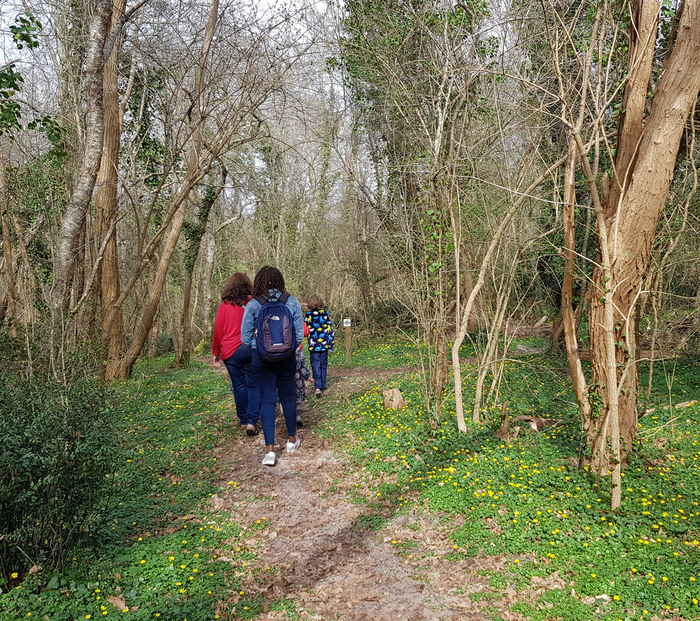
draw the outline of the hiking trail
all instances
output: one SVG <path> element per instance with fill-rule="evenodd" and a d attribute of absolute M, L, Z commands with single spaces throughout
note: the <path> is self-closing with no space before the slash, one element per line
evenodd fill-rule
<path fill-rule="evenodd" d="M 484 556 L 460 561 L 447 561 L 444 556 L 455 550 L 448 534 L 465 519 L 461 516 L 442 525 L 439 515 L 429 513 L 426 504 L 418 504 L 410 511 L 394 515 L 388 501 L 381 512 L 382 519 L 374 530 L 366 503 L 352 503 L 350 493 L 377 501 L 373 487 L 385 482 L 347 460 L 333 442 L 315 431 L 321 423 L 332 427 L 333 421 L 323 421 L 323 412 L 313 396 L 307 400 L 303 427 L 298 431 L 302 444 L 297 453 L 284 452 L 285 428 L 283 418 L 278 416 L 276 430 L 277 465 L 271 468 L 260 465 L 264 452 L 262 434 L 251 438 L 241 433 L 230 444 L 215 449 L 218 461 L 227 478 L 220 481 L 221 491 L 210 498 L 213 510 L 229 514 L 236 523 L 248 526 L 244 542 L 257 556 L 243 582 L 246 594 L 258 594 L 270 601 L 293 599 L 300 619 L 336 619 L 364 621 L 451 621 L 460 619 L 478 621 L 489 619 L 481 608 L 497 609 L 504 619 L 521 620 L 525 618 L 507 609 L 516 592 L 493 593 L 487 571 L 504 571 L 506 556 Z M 328 369 L 329 389 L 322 399 L 328 401 L 347 402 L 348 395 L 371 386 L 378 378 L 416 369 L 334 369 Z M 260 618 L 266 620 L 288 618 L 285 612 L 266 609 Z M 265 570 L 269 567 L 280 569 L 262 582 L 253 569 Z M 482 592 L 489 595 L 474 601 L 469 595 Z M 222 611 L 235 606 L 235 601 L 222 603 Z M 398 552 L 393 542 L 410 543 Z M 219 558 L 226 561 L 226 550 L 221 549 Z"/>

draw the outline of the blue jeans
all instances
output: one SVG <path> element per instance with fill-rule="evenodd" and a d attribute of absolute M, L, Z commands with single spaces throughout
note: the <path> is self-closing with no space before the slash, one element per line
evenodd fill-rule
<path fill-rule="evenodd" d="M 275 429 L 275 408 L 278 395 L 283 410 L 288 436 L 296 436 L 296 419 L 295 376 L 296 364 L 294 356 L 288 360 L 271 363 L 262 361 L 255 350 L 253 350 L 253 371 L 256 376 L 260 392 L 260 411 L 263 431 L 266 445 L 274 445 Z"/>
<path fill-rule="evenodd" d="M 327 366 L 328 358 L 328 351 L 310 351 L 310 359 L 315 386 L 314 384 L 314 389 L 326 390 L 326 384 Z"/>
<path fill-rule="evenodd" d="M 255 425 L 260 417 L 260 394 L 257 379 L 252 367 L 252 353 L 245 345 L 241 344 L 232 356 L 223 361 L 229 373 L 237 413 L 241 425 Z"/>

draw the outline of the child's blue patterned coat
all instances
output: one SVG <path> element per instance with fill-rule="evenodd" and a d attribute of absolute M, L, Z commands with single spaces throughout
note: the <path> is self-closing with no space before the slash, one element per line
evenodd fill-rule
<path fill-rule="evenodd" d="M 309 329 L 308 342 L 308 347 L 309 351 L 328 351 L 332 353 L 334 348 L 334 330 L 332 322 L 328 313 L 325 309 L 307 311 L 304 320 Z"/>

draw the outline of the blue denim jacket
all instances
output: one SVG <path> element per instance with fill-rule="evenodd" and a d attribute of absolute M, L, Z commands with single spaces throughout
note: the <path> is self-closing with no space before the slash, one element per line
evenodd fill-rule
<path fill-rule="evenodd" d="M 257 318 L 261 305 L 255 298 L 252 298 L 245 308 L 241 326 L 241 342 L 250 349 L 256 350 L 255 331 L 255 326 Z M 294 323 L 294 329 L 298 345 L 302 343 L 304 335 L 302 310 L 299 303 L 295 297 L 290 295 L 285 305 L 291 310 Z M 268 297 L 273 297 L 278 298 L 282 294 L 276 289 L 268 290 Z"/>

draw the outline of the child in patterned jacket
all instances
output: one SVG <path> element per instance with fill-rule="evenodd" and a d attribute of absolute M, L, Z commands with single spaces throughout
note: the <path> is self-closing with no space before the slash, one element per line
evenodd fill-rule
<path fill-rule="evenodd" d="M 317 398 L 321 397 L 326 388 L 326 381 L 328 354 L 333 352 L 334 344 L 334 331 L 332 322 L 328 313 L 323 307 L 325 302 L 318 294 L 312 294 L 307 303 L 309 309 L 305 316 L 305 325 L 309 327 L 308 345 L 315 387 L 315 394 Z"/>

